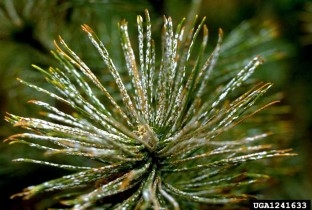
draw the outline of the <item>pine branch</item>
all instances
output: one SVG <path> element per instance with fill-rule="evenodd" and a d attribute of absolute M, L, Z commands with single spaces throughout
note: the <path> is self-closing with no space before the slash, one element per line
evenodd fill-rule
<path fill-rule="evenodd" d="M 55 93 L 19 79 L 20 82 L 72 108 L 73 113 L 67 113 L 43 101 L 31 100 L 30 103 L 42 107 L 44 119 L 24 117 L 8 114 L 5 119 L 15 126 L 25 128 L 28 132 L 10 136 L 6 141 L 12 143 L 21 143 L 46 151 L 45 155 L 57 155 L 62 154 L 71 157 L 79 156 L 93 160 L 100 166 L 88 166 L 82 162 L 77 165 L 70 165 L 26 158 L 20 158 L 13 160 L 47 165 L 74 171 L 73 173 L 35 186 L 31 186 L 11 198 L 21 196 L 25 199 L 32 199 L 40 194 L 47 195 L 53 192 L 53 198 L 66 208 L 79 209 L 87 209 L 91 207 L 100 207 L 104 209 L 132 209 L 136 208 L 173 209 L 181 209 L 187 200 L 188 205 L 200 203 L 215 204 L 236 203 L 250 198 L 248 187 L 267 179 L 267 175 L 256 172 L 252 169 L 253 162 L 266 158 L 294 156 L 290 149 L 274 149 L 272 144 L 260 143 L 263 139 L 268 137 L 270 133 L 262 133 L 251 136 L 240 137 L 232 136 L 231 140 L 219 138 L 223 134 L 233 130 L 243 122 L 269 106 L 274 105 L 275 101 L 253 109 L 259 98 L 271 87 L 271 83 L 260 83 L 233 99 L 233 95 L 247 81 L 263 60 L 257 55 L 226 83 L 212 90 L 212 75 L 221 52 L 223 33 L 220 29 L 218 43 L 210 55 L 206 55 L 208 32 L 203 20 L 194 29 L 195 21 L 190 31 L 186 31 L 183 20 L 175 31 L 171 18 L 165 18 L 162 34 L 162 52 L 159 65 L 154 43 L 151 33 L 151 23 L 149 15 L 146 10 L 144 23 L 142 16 L 138 16 L 138 57 L 132 47 L 129 36 L 126 21 L 121 21 L 119 25 L 122 46 L 129 82 L 125 82 L 105 46 L 90 27 L 86 25 L 81 26 L 105 64 L 105 74 L 110 74 L 114 79 L 114 91 L 109 91 L 75 52 L 70 49 L 62 38 L 55 42 L 56 49 L 53 54 L 63 67 L 59 68 L 52 67 L 47 70 L 35 66 L 55 88 Z M 201 32 L 203 36 L 199 51 L 194 47 Z M 122 100 L 115 99 L 117 93 Z M 244 171 L 239 167 L 246 164 Z M 248 134 L 247 129 L 240 134 Z"/>

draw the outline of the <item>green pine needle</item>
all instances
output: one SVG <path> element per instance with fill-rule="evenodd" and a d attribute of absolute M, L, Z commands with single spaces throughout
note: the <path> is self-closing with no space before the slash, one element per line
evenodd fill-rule
<path fill-rule="evenodd" d="M 5 119 L 14 125 L 25 129 L 30 132 L 10 136 L 7 140 L 11 143 L 21 143 L 45 151 L 46 156 L 62 154 L 70 157 L 79 156 L 96 161 L 96 167 L 83 162 L 75 165 L 23 158 L 13 160 L 47 165 L 75 171 L 71 174 L 30 187 L 12 197 L 21 196 L 25 199 L 31 199 L 40 194 L 46 193 L 66 208 L 85 209 L 96 207 L 103 209 L 135 209 L 139 208 L 168 209 L 180 209 L 185 204 L 190 205 L 198 203 L 223 204 L 242 201 L 249 198 L 247 187 L 267 179 L 267 175 L 255 173 L 238 167 L 253 161 L 268 158 L 294 155 L 289 149 L 283 150 L 273 149 L 271 144 L 263 144 L 259 142 L 271 133 L 260 133 L 250 136 L 219 139 L 220 135 L 234 129 L 239 124 L 276 101 L 254 108 L 257 100 L 271 87 L 271 83 L 260 83 L 233 99 L 233 94 L 244 84 L 262 62 L 261 58 L 256 56 L 232 78 L 215 90 L 211 89 L 212 76 L 220 53 L 223 34 L 220 29 L 217 45 L 210 55 L 206 55 L 208 31 L 203 21 L 189 31 L 185 31 L 184 20 L 174 29 L 171 18 L 164 19 L 160 65 L 155 50 L 155 43 L 152 38 L 150 17 L 146 10 L 145 21 L 138 15 L 138 57 L 132 48 L 127 28 L 127 21 L 122 21 L 119 25 L 122 48 L 129 80 L 123 78 L 114 63 L 104 45 L 89 26 L 83 24 L 82 28 L 98 52 L 105 65 L 104 74 L 111 74 L 114 79 L 113 92 L 102 84 L 89 67 L 66 44 L 61 38 L 55 43 L 56 51 L 52 54 L 62 64 L 61 68 L 51 68 L 45 70 L 35 66 L 56 89 L 56 94 L 20 79 L 20 82 L 72 108 L 73 113 L 65 113 L 59 108 L 38 100 L 31 100 L 30 103 L 42 107 L 44 119 L 24 117 L 8 114 Z M 202 41 L 199 47 L 195 44 L 202 33 Z"/>

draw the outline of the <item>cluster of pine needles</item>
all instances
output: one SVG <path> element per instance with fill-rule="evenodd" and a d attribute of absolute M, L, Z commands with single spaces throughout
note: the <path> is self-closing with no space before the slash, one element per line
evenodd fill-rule
<path fill-rule="evenodd" d="M 250 186 L 268 179 L 268 175 L 249 170 L 256 160 L 268 158 L 295 155 L 288 149 L 281 150 L 273 148 L 273 144 L 261 143 L 262 139 L 269 138 L 270 132 L 252 132 L 252 127 L 241 128 L 241 124 L 264 109 L 276 103 L 276 100 L 258 106 L 256 102 L 271 87 L 271 83 L 257 83 L 241 94 L 237 91 L 251 84 L 250 77 L 263 60 L 259 56 L 255 56 L 241 69 L 228 77 L 221 72 L 216 66 L 222 47 L 223 33 L 220 29 L 216 47 L 207 55 L 208 31 L 204 20 L 194 21 L 188 32 L 184 20 L 175 28 L 171 18 L 165 18 L 161 38 L 161 58 L 156 52 L 155 42 L 152 38 L 151 20 L 146 10 L 144 19 L 139 15 L 137 19 L 138 39 L 137 55 L 131 43 L 126 21 L 121 21 L 119 25 L 121 45 L 128 77 L 122 75 L 112 59 L 107 49 L 94 32 L 88 25 L 82 25 L 82 29 L 87 35 L 105 65 L 103 74 L 112 76 L 114 84 L 106 88 L 88 66 L 60 37 L 52 54 L 61 64 L 59 68 L 51 67 L 47 70 L 34 66 L 54 88 L 53 92 L 23 80 L 17 79 L 23 84 L 52 98 L 70 109 L 70 113 L 43 101 L 33 100 L 29 102 L 42 108 L 41 118 L 25 117 L 7 114 L 5 120 L 28 131 L 10 136 L 6 141 L 12 143 L 21 143 L 43 151 L 45 155 L 62 155 L 69 158 L 81 157 L 87 160 L 71 164 L 27 158 L 18 158 L 13 161 L 35 163 L 56 167 L 71 171 L 68 175 L 26 188 L 23 192 L 15 194 L 12 198 L 34 199 L 43 195 L 51 197 L 51 206 L 60 205 L 65 209 L 88 209 L 92 208 L 107 209 L 180 209 L 186 206 L 196 208 L 199 203 L 214 204 L 238 203 L 254 196 L 247 193 Z M 212 85 L 217 79 L 224 81 L 219 86 Z M 240 131 L 234 135 L 230 135 L 236 128 Z M 202 40 L 198 46 L 198 39 Z"/>

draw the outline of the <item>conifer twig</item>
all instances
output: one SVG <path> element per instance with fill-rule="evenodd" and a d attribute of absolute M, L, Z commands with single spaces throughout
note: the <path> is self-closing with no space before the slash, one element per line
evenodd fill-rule
<path fill-rule="evenodd" d="M 105 73 L 113 76 L 115 92 L 110 92 L 73 50 L 70 49 L 62 38 L 55 42 L 56 50 L 52 53 L 62 66 L 58 68 L 51 67 L 47 70 L 35 66 L 55 88 L 55 93 L 19 79 L 21 83 L 47 95 L 72 108 L 73 113 L 67 113 L 43 101 L 31 100 L 30 103 L 42 107 L 43 119 L 6 114 L 5 121 L 29 131 L 8 137 L 7 142 L 25 144 L 44 151 L 49 156 L 62 154 L 71 157 L 78 156 L 95 161 L 97 165 L 89 165 L 83 162 L 73 165 L 26 158 L 15 158 L 15 162 L 27 162 L 41 164 L 71 170 L 71 174 L 30 187 L 12 197 L 20 196 L 26 199 L 32 199 L 40 194 L 50 195 L 65 208 L 82 209 L 97 207 L 104 209 L 132 209 L 141 208 L 168 209 L 181 209 L 187 203 L 188 207 L 197 203 L 222 204 L 244 201 L 249 198 L 247 187 L 267 179 L 267 175 L 248 170 L 253 166 L 250 162 L 267 158 L 290 156 L 294 155 L 290 149 L 275 149 L 272 144 L 260 143 L 271 133 L 259 133 L 248 136 L 248 130 L 242 133 L 246 137 L 234 136 L 229 139 L 222 139 L 221 135 L 233 130 L 247 118 L 251 118 L 258 112 L 275 102 L 252 109 L 259 98 L 271 87 L 271 83 L 261 83 L 234 98 L 233 97 L 263 61 L 257 55 L 229 81 L 213 90 L 210 84 L 220 52 L 223 34 L 220 29 L 217 45 L 210 55 L 206 56 L 208 30 L 203 21 L 195 28 L 186 31 L 183 20 L 175 31 L 171 18 L 164 18 L 164 25 L 162 33 L 162 52 L 159 66 L 154 42 L 151 36 L 151 25 L 148 11 L 145 11 L 145 23 L 142 17 L 138 15 L 138 57 L 132 47 L 126 21 L 121 21 L 119 25 L 122 46 L 129 82 L 125 82 L 105 46 L 90 27 L 84 24 L 82 28 L 99 54 L 105 65 Z M 195 44 L 203 31 L 203 39 L 198 51 Z M 121 101 L 114 99 L 116 94 L 120 95 Z M 241 165 L 249 166 L 242 171 Z"/>

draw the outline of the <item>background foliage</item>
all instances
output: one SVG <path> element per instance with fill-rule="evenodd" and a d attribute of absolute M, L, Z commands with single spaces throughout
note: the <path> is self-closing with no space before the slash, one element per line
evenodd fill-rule
<path fill-rule="evenodd" d="M 32 90 L 21 85 L 16 80 L 16 76 L 44 87 L 45 82 L 31 66 L 32 63 L 43 67 L 54 65 L 54 61 L 49 52 L 53 47 L 53 41 L 60 34 L 70 46 L 90 64 L 92 69 L 99 71 L 96 55 L 89 53 L 85 53 L 90 46 L 80 28 L 81 24 L 86 23 L 94 29 L 108 48 L 113 48 L 118 45 L 120 39 L 113 35 L 117 32 L 116 22 L 124 18 L 134 25 L 137 14 L 142 14 L 145 8 L 149 8 L 155 29 L 160 28 L 163 13 L 169 15 L 176 21 L 180 21 L 182 17 L 198 12 L 200 17 L 207 16 L 207 23 L 210 33 L 210 42 L 215 43 L 219 26 L 224 30 L 225 37 L 242 23 L 248 21 L 257 27 L 253 27 L 254 33 L 259 33 L 261 26 L 271 26 L 279 39 L 268 44 L 271 49 L 278 49 L 280 59 L 264 64 L 256 76 L 266 81 L 273 82 L 276 93 L 282 91 L 284 95 L 283 104 L 289 105 L 290 113 L 282 115 L 287 121 L 292 120 L 292 128 L 286 127 L 292 135 L 290 145 L 299 155 L 291 160 L 289 166 L 295 169 L 292 173 L 273 183 L 273 188 L 263 192 L 267 199 L 312 199 L 312 162 L 309 156 L 312 146 L 312 118 L 311 77 L 311 44 L 312 36 L 308 25 L 312 23 L 311 12 L 311 2 L 303 0 L 291 0 L 259 1 L 237 0 L 229 1 L 225 0 L 213 1 L 208 0 L 202 1 L 176 0 L 167 1 L 157 0 L 146 1 L 142 0 L 131 1 L 115 0 L 102 1 L 72 0 L 57 0 L 53 1 L 45 0 L 0 0 L 0 6 L 0 96 L 0 118 L 3 119 L 6 111 L 26 116 L 37 111 L 32 106 L 28 106 L 26 102 L 36 94 Z M 29 185 L 59 176 L 62 171 L 32 164 L 15 164 L 10 161 L 15 158 L 20 157 L 22 153 L 29 153 L 36 157 L 35 151 L 29 151 L 28 147 L 13 144 L 9 149 L 5 143 L 0 145 L 0 190 L 0 209 L 19 209 L 18 204 L 12 204 L 8 197 Z M 0 135 L 3 140 L 13 132 L 13 128 L 1 119 L 0 124 Z M 254 50 L 254 54 L 269 46 L 262 46 Z M 114 50 L 114 57 L 120 56 L 120 50 Z M 246 40 L 253 38 L 251 33 L 242 38 Z"/>

